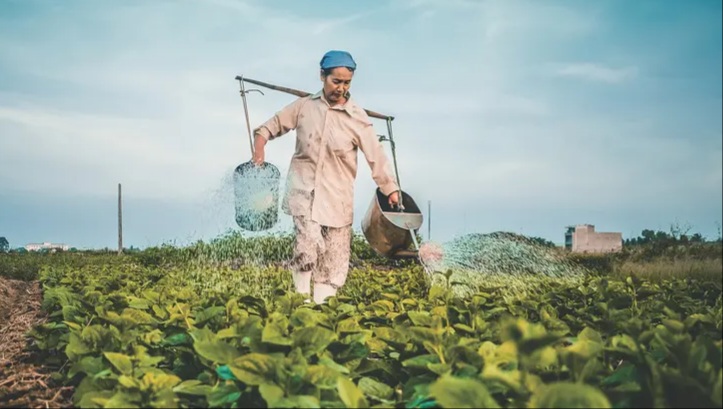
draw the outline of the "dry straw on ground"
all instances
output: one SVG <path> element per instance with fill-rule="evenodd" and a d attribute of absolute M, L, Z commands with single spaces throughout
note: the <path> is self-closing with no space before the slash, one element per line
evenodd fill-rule
<path fill-rule="evenodd" d="M 26 334 L 33 326 L 41 323 L 45 320 L 41 310 L 42 291 L 38 282 L 27 282 L 0 278 L 0 407 L 56 408 L 61 407 L 71 407 L 70 398 L 72 391 L 70 387 L 61 387 L 52 383 L 49 370 L 44 370 L 43 366 L 27 349 L 28 341 Z"/>

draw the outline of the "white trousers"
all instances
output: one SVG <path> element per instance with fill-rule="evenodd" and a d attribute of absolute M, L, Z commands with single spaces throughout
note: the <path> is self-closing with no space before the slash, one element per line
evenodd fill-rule
<path fill-rule="evenodd" d="M 337 291 L 346 281 L 349 269 L 349 262 L 351 251 L 351 226 L 336 228 L 321 225 L 304 216 L 294 216 L 295 236 L 293 261 L 291 265 L 294 284 L 297 292 L 311 295 L 311 280 L 314 284 L 313 298 L 316 303 L 322 303 L 327 297 L 336 295 Z"/>

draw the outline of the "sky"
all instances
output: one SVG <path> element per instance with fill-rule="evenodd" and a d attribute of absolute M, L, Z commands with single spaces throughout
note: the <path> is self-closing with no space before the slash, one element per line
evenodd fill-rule
<path fill-rule="evenodd" d="M 401 187 L 422 209 L 425 220 L 419 233 L 441 243 L 463 234 L 508 231 L 563 243 L 566 225 L 593 224 L 598 232 L 621 232 L 624 238 L 637 237 L 644 228 L 667 231 L 674 225 L 717 239 L 722 216 L 722 55 L 721 2 L 716 0 L 662 1 L 454 0 L 286 1 L 237 0 L 73 1 L 0 0 L 0 232 L 14 248 L 33 242 L 57 242 L 80 248 L 117 248 L 117 184 L 122 183 L 123 245 L 143 248 L 168 243 L 181 245 L 240 230 L 234 220 L 232 170 L 251 156 L 237 75 L 310 92 L 320 90 L 319 60 L 328 49 L 348 50 L 359 65 L 350 90 L 360 106 L 395 117 L 392 127 Z M 247 83 L 264 92 L 247 94 L 252 129 L 297 97 Z M 361 151 L 355 188 L 354 228 L 358 233 L 376 188 Z M 266 157 L 286 177 L 295 142 L 293 131 L 267 144 Z M 291 218 L 283 214 L 273 233 L 291 231 Z M 386 122 L 373 120 L 377 133 L 387 135 Z M 391 145 L 383 143 L 391 160 Z"/>

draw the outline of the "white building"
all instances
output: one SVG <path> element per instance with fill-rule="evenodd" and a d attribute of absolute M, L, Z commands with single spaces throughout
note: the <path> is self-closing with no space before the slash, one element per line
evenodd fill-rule
<path fill-rule="evenodd" d="M 26 251 L 53 250 L 59 250 L 68 251 L 70 247 L 66 244 L 58 243 L 42 242 L 44 243 L 30 243 L 25 246 Z"/>
<path fill-rule="evenodd" d="M 623 244 L 622 233 L 618 232 L 596 232 L 594 225 L 588 224 L 580 224 L 582 225 L 569 226 L 565 235 L 565 248 L 573 252 L 590 253 L 601 253 L 616 252 L 621 250 Z"/>

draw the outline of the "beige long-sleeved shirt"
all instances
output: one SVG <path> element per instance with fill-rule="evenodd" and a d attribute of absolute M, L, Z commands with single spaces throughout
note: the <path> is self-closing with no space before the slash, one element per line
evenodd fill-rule
<path fill-rule="evenodd" d="M 358 150 L 362 151 L 371 170 L 371 176 L 383 194 L 388 195 L 399 189 L 387 157 L 366 112 L 350 97 L 344 105 L 331 107 L 320 92 L 295 100 L 253 131 L 267 140 L 272 140 L 285 134 L 291 130 L 296 130 L 296 148 L 291 160 L 282 207 L 286 214 L 307 216 L 322 225 L 333 227 L 343 227 L 353 224 L 354 181 L 356 177 Z"/>

